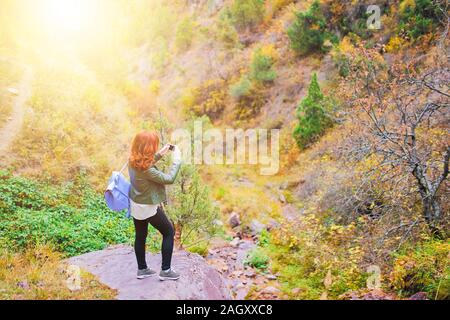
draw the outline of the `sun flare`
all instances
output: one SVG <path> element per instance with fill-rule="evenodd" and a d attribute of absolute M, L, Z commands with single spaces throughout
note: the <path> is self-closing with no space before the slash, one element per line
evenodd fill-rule
<path fill-rule="evenodd" d="M 49 29 L 60 33 L 75 32 L 79 32 L 88 28 L 93 25 L 96 13 L 96 5 L 97 1 L 93 0 L 46 0 L 41 6 L 43 22 Z"/>

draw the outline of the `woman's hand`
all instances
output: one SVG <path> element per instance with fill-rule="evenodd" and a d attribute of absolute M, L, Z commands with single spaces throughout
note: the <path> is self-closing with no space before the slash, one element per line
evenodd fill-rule
<path fill-rule="evenodd" d="M 170 144 L 166 144 L 163 148 L 162 148 L 157 152 L 162 156 L 163 156 L 169 152 Z"/>

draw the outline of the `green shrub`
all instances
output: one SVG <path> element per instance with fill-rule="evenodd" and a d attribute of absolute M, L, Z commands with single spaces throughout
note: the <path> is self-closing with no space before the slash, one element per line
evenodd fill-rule
<path fill-rule="evenodd" d="M 168 41 L 167 39 L 160 37 L 159 37 L 152 42 L 152 49 L 149 59 L 152 64 L 155 68 L 157 70 L 160 72 L 164 72 L 164 67 L 169 63 L 170 59 L 170 53 Z"/>
<path fill-rule="evenodd" d="M 209 194 L 209 188 L 203 183 L 195 166 L 191 165 L 183 165 L 175 184 L 170 190 L 171 198 L 173 201 L 167 208 L 168 213 L 175 225 L 180 242 L 179 245 L 188 245 L 194 243 L 200 239 L 209 237 L 217 232 L 217 226 L 214 221 L 218 219 L 218 209 L 214 205 Z"/>
<path fill-rule="evenodd" d="M 180 51 L 188 50 L 192 43 L 194 36 L 195 29 L 195 25 L 191 18 L 187 17 L 186 17 L 177 25 L 175 37 L 175 44 L 179 52 Z"/>
<path fill-rule="evenodd" d="M 239 98 L 247 96 L 249 96 L 251 92 L 252 88 L 252 84 L 248 76 L 246 75 L 245 75 L 241 77 L 239 81 L 230 87 L 230 95 L 235 98 Z"/>
<path fill-rule="evenodd" d="M 277 52 L 273 45 L 265 45 L 267 46 L 258 47 L 253 53 L 249 72 L 242 74 L 238 82 L 230 86 L 230 95 L 236 99 L 235 112 L 235 118 L 241 120 L 248 119 L 257 115 L 264 104 L 266 100 L 265 95 L 264 84 L 273 81 L 276 77 L 276 73 L 273 68 L 273 65 L 277 57 Z"/>
<path fill-rule="evenodd" d="M 319 86 L 317 79 L 317 75 L 314 73 L 308 90 L 308 94 L 301 102 L 297 108 L 297 113 L 298 123 L 294 130 L 294 137 L 299 147 L 303 149 L 316 140 L 323 133 L 325 129 L 331 126 L 332 122 L 328 114 L 330 107 L 330 102 L 328 98 L 323 95 Z"/>
<path fill-rule="evenodd" d="M 258 245 L 261 247 L 265 247 L 269 245 L 270 243 L 270 235 L 269 231 L 266 230 L 268 229 L 263 229 L 260 234 L 258 240 Z"/>
<path fill-rule="evenodd" d="M 250 77 L 251 79 L 261 83 L 274 81 L 276 77 L 276 73 L 273 69 L 274 60 L 272 56 L 268 55 L 263 52 L 262 48 L 258 48 L 253 55 L 252 61 L 250 67 Z"/>
<path fill-rule="evenodd" d="M 439 7 L 439 4 L 431 0 L 404 0 L 400 5 L 400 21 L 399 26 L 400 30 L 406 33 L 410 37 L 414 39 L 420 36 L 433 31 L 439 23 L 445 9 Z"/>
<path fill-rule="evenodd" d="M 336 52 L 333 56 L 333 61 L 337 69 L 340 76 L 345 78 L 349 75 L 350 71 L 350 62 L 347 56 L 343 53 L 338 50 L 336 50 Z"/>
<path fill-rule="evenodd" d="M 328 33 L 326 20 L 321 11 L 319 2 L 316 0 L 306 12 L 300 12 L 296 13 L 296 18 L 292 25 L 288 28 L 287 33 L 290 39 L 292 48 L 299 54 L 304 55 L 316 51 L 327 51 L 326 40 L 333 42 L 337 42 L 337 37 L 329 32 Z"/>
<path fill-rule="evenodd" d="M 231 49 L 239 46 L 240 43 L 238 34 L 235 28 L 234 28 L 232 20 L 230 16 L 226 11 L 222 11 L 217 21 L 215 31 L 215 35 L 216 39 L 222 42 L 226 48 Z"/>
<path fill-rule="evenodd" d="M 239 29 L 251 28 L 257 25 L 263 20 L 264 16 L 264 0 L 234 0 L 229 10 L 229 13 L 235 27 Z"/>
<path fill-rule="evenodd" d="M 402 252 L 396 255 L 390 278 L 392 286 L 402 296 L 409 296 L 420 291 L 427 292 L 430 299 L 450 299 L 450 241 L 435 240 L 431 240 L 421 244 L 414 248 Z"/>
<path fill-rule="evenodd" d="M 193 253 L 196 253 L 204 257 L 206 257 L 208 254 L 208 243 L 205 241 L 188 247 L 187 246 L 186 250 Z"/>
<path fill-rule="evenodd" d="M 248 254 L 244 263 L 255 268 L 262 270 L 266 270 L 268 267 L 270 259 L 268 255 L 265 253 L 263 249 L 257 247 L 257 248 L 252 249 Z"/>
<path fill-rule="evenodd" d="M 71 256 L 105 248 L 108 244 L 123 243 L 131 243 L 133 236 L 133 226 L 130 220 L 125 218 L 123 213 L 113 212 L 106 207 L 105 202 L 101 194 L 96 193 L 82 179 L 62 186 L 50 186 L 44 183 L 30 180 L 22 177 L 15 176 L 6 171 L 0 171 L 0 229 L 0 242 L 3 246 L 13 250 L 20 250 L 39 244 L 50 244 L 59 251 Z"/>

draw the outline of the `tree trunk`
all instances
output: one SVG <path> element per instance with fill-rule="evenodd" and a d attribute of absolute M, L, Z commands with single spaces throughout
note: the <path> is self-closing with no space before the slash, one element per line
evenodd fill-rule
<path fill-rule="evenodd" d="M 174 236 L 175 245 L 179 250 L 183 249 L 182 240 L 181 238 L 182 234 L 182 225 L 180 224 L 175 224 L 175 238 Z"/>
<path fill-rule="evenodd" d="M 438 201 L 435 197 L 422 197 L 423 211 L 423 215 L 432 233 L 439 237 L 443 237 L 442 231 L 439 227 L 440 220 L 442 215 L 442 211 Z"/>
<path fill-rule="evenodd" d="M 419 190 L 421 197 L 423 209 L 422 210 L 424 218 L 432 233 L 438 237 L 442 237 L 443 235 L 442 230 L 439 229 L 439 224 L 442 214 L 441 208 L 438 201 L 436 194 L 438 190 L 433 190 L 432 184 L 428 180 L 425 175 L 423 169 L 420 165 L 416 165 L 412 172 L 415 177 L 418 184 Z"/>

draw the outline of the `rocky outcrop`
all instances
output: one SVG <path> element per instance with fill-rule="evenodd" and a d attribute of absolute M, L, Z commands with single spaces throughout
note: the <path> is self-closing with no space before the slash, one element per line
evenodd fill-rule
<path fill-rule="evenodd" d="M 261 272 L 244 263 L 249 252 L 257 246 L 251 239 L 242 239 L 235 237 L 229 244 L 219 243 L 213 243 L 206 260 L 218 270 L 222 275 L 231 291 L 233 298 L 238 300 L 245 299 L 252 299 L 273 300 L 283 298 L 282 293 L 278 288 L 279 286 L 276 275 L 271 274 L 269 271 Z"/>
<path fill-rule="evenodd" d="M 68 259 L 68 263 L 77 266 L 97 276 L 100 282 L 118 291 L 118 299 L 176 300 L 180 299 L 197 300 L 224 300 L 231 299 L 230 293 L 225 284 L 220 274 L 199 255 L 181 251 L 174 252 L 172 263 L 173 268 L 182 274 L 178 281 L 160 281 L 157 275 L 141 280 L 136 279 L 136 262 L 133 248 L 126 245 L 116 245 L 103 250 L 88 253 Z M 147 265 L 159 272 L 161 260 L 161 254 L 147 254 Z"/>

